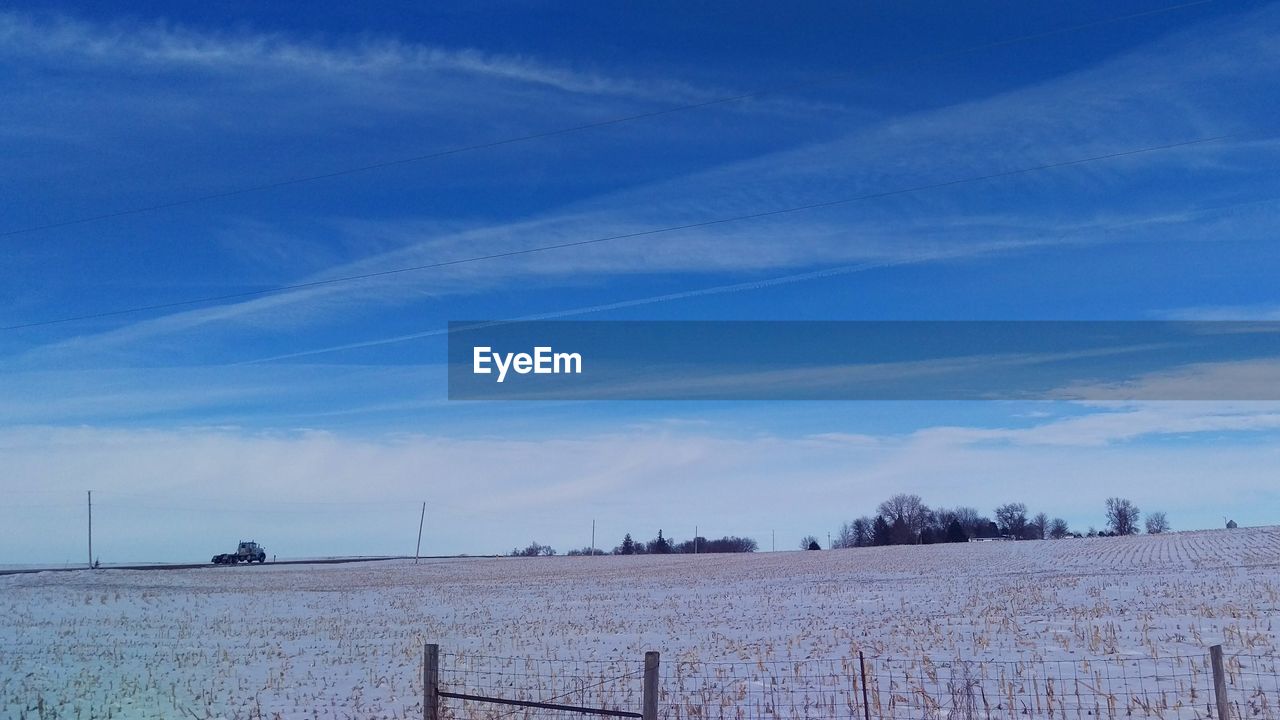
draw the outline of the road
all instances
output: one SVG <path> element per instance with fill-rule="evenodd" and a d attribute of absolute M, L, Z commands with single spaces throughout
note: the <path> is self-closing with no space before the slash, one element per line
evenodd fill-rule
<path fill-rule="evenodd" d="M 298 560 L 287 560 L 264 563 L 270 565 L 297 565 L 334 564 L 414 559 L 414 556 L 364 556 Z M 114 565 L 97 568 L 101 571 L 120 570 L 176 570 L 231 567 L 207 562 L 188 564 L 156 564 Z M 0 576 L 46 572 L 59 572 L 84 571 L 90 569 L 83 566 L 75 567 L 0 569 Z M 453 559 L 464 556 L 420 556 L 420 559 Z"/>

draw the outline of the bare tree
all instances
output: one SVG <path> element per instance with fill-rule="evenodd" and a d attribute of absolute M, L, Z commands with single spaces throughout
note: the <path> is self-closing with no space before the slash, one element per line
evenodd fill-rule
<path fill-rule="evenodd" d="M 831 549 L 850 547 L 858 547 L 858 533 L 854 532 L 854 524 L 850 523 L 840 524 L 840 529 L 836 534 L 836 539 L 831 544 Z"/>
<path fill-rule="evenodd" d="M 713 539 L 699 538 L 699 551 L 703 553 L 749 553 L 754 552 L 759 548 L 757 543 L 754 539 L 731 536 L 727 536 L 719 539 Z M 685 541 L 682 545 L 684 552 L 692 552 L 693 541 Z"/>
<path fill-rule="evenodd" d="M 1026 506 L 1022 503 L 1008 503 L 999 507 L 995 511 L 997 522 L 1000 527 L 1001 532 L 1016 539 L 1024 539 L 1027 534 L 1028 523 Z"/>
<path fill-rule="evenodd" d="M 887 522 L 891 525 L 900 520 L 905 526 L 913 541 L 928 524 L 931 517 L 931 511 L 923 502 L 920 496 L 912 494 L 898 494 L 881 503 L 878 509 L 878 513 L 886 518 Z"/>
<path fill-rule="evenodd" d="M 600 548 L 585 547 L 580 549 L 574 549 L 567 552 L 567 556 L 600 556 L 608 554 L 604 550 Z"/>
<path fill-rule="evenodd" d="M 873 542 L 874 521 L 869 516 L 862 516 L 855 520 L 853 524 L 854 541 L 856 546 L 860 547 L 871 546 Z"/>
<path fill-rule="evenodd" d="M 539 544 L 536 540 L 523 549 L 515 548 L 508 554 L 513 557 L 555 556 L 556 552 L 552 547 Z"/>
<path fill-rule="evenodd" d="M 1042 540 L 1048 536 L 1050 521 L 1048 517 L 1045 513 L 1041 512 L 1036 515 L 1032 520 L 1030 524 L 1030 528 L 1032 532 L 1032 538 Z"/>
<path fill-rule="evenodd" d="M 1115 535 L 1132 535 L 1138 532 L 1139 509 L 1128 499 L 1113 497 L 1106 499 L 1106 513 L 1108 525 Z"/>
<path fill-rule="evenodd" d="M 1170 527 L 1165 513 L 1160 511 L 1148 513 L 1145 523 L 1146 532 L 1149 534 L 1158 534 L 1170 531 Z"/>
<path fill-rule="evenodd" d="M 1055 518 L 1050 521 L 1048 533 L 1049 537 L 1053 539 L 1062 539 L 1068 536 L 1070 532 L 1067 522 L 1061 518 Z"/>
<path fill-rule="evenodd" d="M 988 523 L 975 508 L 965 506 L 961 506 L 951 510 L 957 520 L 968 535 L 975 537 L 979 536 Z"/>
<path fill-rule="evenodd" d="M 956 515 L 954 510 L 946 508 L 938 508 L 932 512 L 932 529 L 936 534 L 945 535 L 947 529 L 952 522 L 956 520 Z"/>

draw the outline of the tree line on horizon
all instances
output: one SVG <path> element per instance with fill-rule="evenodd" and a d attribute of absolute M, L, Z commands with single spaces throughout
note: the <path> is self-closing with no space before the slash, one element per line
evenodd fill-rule
<path fill-rule="evenodd" d="M 1073 532 L 1065 520 L 1041 512 L 1031 516 L 1025 503 L 1011 502 L 995 508 L 993 516 L 987 516 L 968 506 L 932 509 L 917 494 L 896 494 L 878 505 L 875 516 L 863 516 L 842 525 L 831 544 L 834 549 L 892 545 L 950 543 L 989 539 L 1028 540 L 1059 539 L 1072 537 L 1117 536 L 1138 534 L 1140 511 L 1129 499 L 1115 497 L 1106 499 L 1106 530 L 1091 528 L 1085 533 Z M 1145 528 L 1150 535 L 1168 532 L 1170 528 L 1165 512 L 1148 513 Z M 802 549 L 818 549 L 816 538 L 809 536 L 801 542 Z"/>
<path fill-rule="evenodd" d="M 630 533 L 626 533 L 621 543 L 610 551 L 599 548 L 585 547 L 568 551 L 568 556 L 605 555 L 687 554 L 702 553 L 746 553 L 755 552 L 758 548 L 757 542 L 749 537 L 726 536 L 716 539 L 710 539 L 700 536 L 680 542 L 674 542 L 664 536 L 660 528 L 656 537 L 649 541 L 635 540 Z M 540 544 L 535 541 L 522 549 L 518 548 L 511 550 L 510 556 L 526 557 L 539 556 L 553 556 L 557 554 L 554 548 Z"/>
<path fill-rule="evenodd" d="M 1112 497 L 1106 500 L 1106 528 L 1101 530 L 1090 527 L 1086 533 L 1073 532 L 1066 521 L 1042 512 L 1030 516 L 1025 503 L 1011 502 L 995 507 L 993 516 L 987 516 L 968 506 L 931 509 L 919 495 L 900 493 L 879 504 L 875 516 L 863 516 L 842 525 L 830 543 L 831 549 L 896 545 L 952 543 L 991 539 L 1022 540 L 1061 539 L 1071 537 L 1122 536 L 1140 533 L 1140 509 L 1127 498 Z M 672 542 L 660 528 L 656 537 L 649 541 L 637 541 L 627 532 L 621 543 L 610 551 L 588 547 L 570 550 L 568 556 L 718 553 L 748 553 L 758 551 L 758 543 L 752 538 L 730 536 L 712 540 L 700 536 L 680 542 Z M 1157 511 L 1146 514 L 1145 529 L 1148 534 L 1160 534 L 1171 530 L 1165 513 Z M 516 557 L 554 556 L 558 551 L 535 541 L 524 548 L 515 548 L 508 555 Z M 801 540 L 800 549 L 821 550 L 817 537 L 810 535 Z"/>

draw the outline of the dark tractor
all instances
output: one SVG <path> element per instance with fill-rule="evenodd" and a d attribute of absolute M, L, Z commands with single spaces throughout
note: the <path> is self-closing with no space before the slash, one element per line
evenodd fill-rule
<path fill-rule="evenodd" d="M 266 557 L 265 548 L 254 541 L 241 541 L 235 553 L 214 555 L 211 561 L 215 564 L 237 564 L 241 562 L 250 563 L 254 562 L 263 563 Z"/>

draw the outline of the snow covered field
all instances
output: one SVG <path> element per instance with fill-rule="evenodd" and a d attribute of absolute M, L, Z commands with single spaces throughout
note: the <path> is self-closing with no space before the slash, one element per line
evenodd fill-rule
<path fill-rule="evenodd" d="M 462 559 L 322 565 L 212 567 L 200 570 L 63 572 L 0 577 L 0 718 L 420 718 L 422 644 L 437 641 L 445 654 L 443 682 L 472 683 L 539 698 L 538 683 L 553 689 L 639 669 L 645 649 L 662 651 L 666 716 L 690 717 L 708 709 L 761 702 L 752 689 L 789 684 L 818 690 L 816 677 L 830 675 L 830 698 L 836 698 L 859 649 L 872 659 L 874 675 L 902 674 L 903 684 L 956 673 L 955 659 L 980 662 L 988 675 L 1038 671 L 1037 694 L 1057 683 L 1050 668 L 1079 676 L 1082 667 L 1107 668 L 1109 685 L 1154 683 L 1164 696 L 1150 717 L 1204 717 L 1212 700 L 1203 696 L 1206 647 L 1222 642 L 1241 685 L 1241 716 L 1275 717 L 1273 706 L 1246 697 L 1250 682 L 1263 685 L 1262 701 L 1270 704 L 1280 632 L 1280 527 L 1151 536 L 738 555 Z M 596 700 L 636 706 L 640 682 L 631 677 Z M 791 694 L 779 716 L 850 715 L 851 710 L 797 709 Z M 1020 715 L 1053 714 L 1055 689 L 1049 688 L 1049 713 L 1034 708 Z M 540 676 L 520 685 L 501 672 Z"/>

